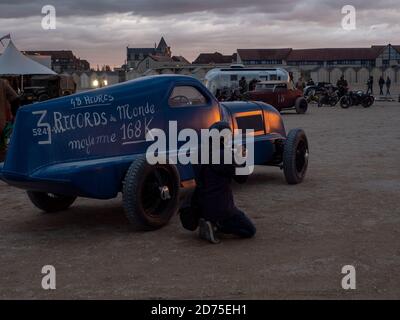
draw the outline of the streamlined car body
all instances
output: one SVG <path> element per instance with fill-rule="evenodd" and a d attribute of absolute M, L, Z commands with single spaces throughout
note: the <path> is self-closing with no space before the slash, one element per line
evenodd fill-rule
<path fill-rule="evenodd" d="M 260 102 L 233 102 L 220 104 L 201 82 L 191 77 L 170 75 L 142 78 L 108 87 L 21 107 L 18 112 L 5 162 L 0 165 L 0 178 L 10 185 L 27 190 L 30 199 L 39 208 L 46 212 L 53 212 L 67 209 L 77 197 L 104 199 L 115 198 L 121 191 L 128 219 L 137 227 L 154 229 L 165 225 L 178 207 L 180 188 L 193 183 L 194 174 L 192 164 L 151 165 L 146 161 L 145 152 L 153 142 L 146 140 L 146 133 L 155 128 L 162 129 L 168 134 L 170 120 L 176 122 L 178 131 L 189 127 L 199 132 L 222 120 L 228 122 L 232 128 L 254 129 L 255 150 L 254 154 L 255 164 L 281 166 L 289 183 L 300 183 L 307 169 L 308 145 L 304 132 L 298 129 L 287 135 L 279 112 L 271 106 Z"/>

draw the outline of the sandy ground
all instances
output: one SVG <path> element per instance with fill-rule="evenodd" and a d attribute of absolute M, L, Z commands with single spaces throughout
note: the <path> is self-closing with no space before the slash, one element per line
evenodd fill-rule
<path fill-rule="evenodd" d="M 319 109 L 313 106 L 307 115 L 285 114 L 284 118 L 287 128 L 302 127 L 308 134 L 311 150 L 310 167 L 304 184 L 293 186 L 285 184 L 283 174 L 278 168 L 258 168 L 247 184 L 235 187 L 236 203 L 254 219 L 258 232 L 256 238 L 249 240 L 226 239 L 219 245 L 210 245 L 197 239 L 196 235 L 181 229 L 177 216 L 163 230 L 147 233 L 132 233 L 122 211 L 120 199 L 109 201 L 78 200 L 71 210 L 55 215 L 44 215 L 32 206 L 23 192 L 0 183 L 0 298 L 62 298 L 121 298 L 125 299 L 194 298 L 260 299 L 271 298 L 324 298 L 367 299 L 400 298 L 400 168 L 400 105 L 396 103 L 378 103 L 369 109 L 354 107 L 348 110 L 327 107 Z M 57 289 L 52 291 L 41 290 L 41 267 L 49 264 L 55 266 L 57 273 Z M 342 267 L 348 264 L 354 265 L 357 272 L 357 290 L 346 291 L 341 288 Z"/>

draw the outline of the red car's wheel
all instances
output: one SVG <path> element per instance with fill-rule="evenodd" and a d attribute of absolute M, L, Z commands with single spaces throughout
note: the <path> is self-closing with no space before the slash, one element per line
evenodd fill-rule
<path fill-rule="evenodd" d="M 295 103 L 295 107 L 297 114 L 302 114 L 306 113 L 306 112 L 308 108 L 308 104 L 307 100 L 303 97 L 298 97 Z"/>

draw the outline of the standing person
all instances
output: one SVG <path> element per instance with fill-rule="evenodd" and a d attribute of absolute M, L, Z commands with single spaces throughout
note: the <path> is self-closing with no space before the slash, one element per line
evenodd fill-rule
<path fill-rule="evenodd" d="M 388 96 L 392 95 L 390 94 L 391 80 L 389 76 L 388 75 L 386 82 L 386 86 L 387 90 L 386 95 Z"/>
<path fill-rule="evenodd" d="M 9 84 L 7 80 L 0 79 L 0 158 L 2 158 L 5 150 L 6 144 L 6 137 L 3 131 L 6 126 L 7 122 L 11 121 L 12 117 L 11 106 L 15 104 L 13 103 L 18 100 L 18 95 Z"/>
<path fill-rule="evenodd" d="M 338 89 L 339 93 L 340 98 L 341 97 L 347 93 L 348 89 L 348 83 L 346 79 L 345 80 L 344 75 L 342 75 L 339 80 L 338 80 L 336 85 Z"/>
<path fill-rule="evenodd" d="M 249 91 L 254 91 L 258 82 L 260 81 L 254 78 L 250 81 L 249 86 Z"/>
<path fill-rule="evenodd" d="M 370 76 L 367 82 L 367 92 L 365 93 L 373 95 L 373 78 L 374 77 Z"/>
<path fill-rule="evenodd" d="M 240 93 L 243 94 L 246 92 L 247 92 L 247 82 L 244 76 L 243 76 L 239 82 Z"/>
<path fill-rule="evenodd" d="M 380 76 L 379 82 L 378 82 L 380 90 L 380 95 L 384 95 L 383 88 L 385 84 L 385 80 L 384 80 L 383 76 Z"/>
<path fill-rule="evenodd" d="M 195 231 L 199 227 L 199 237 L 204 240 L 208 241 L 215 244 L 220 242 L 218 238 L 217 233 L 234 235 L 240 238 L 250 238 L 254 236 L 256 232 L 256 228 L 248 217 L 240 210 L 235 206 L 231 184 L 233 179 L 239 183 L 243 183 L 247 180 L 247 176 L 237 176 L 236 173 L 237 164 L 224 164 L 223 160 L 224 148 L 232 148 L 224 144 L 223 139 L 221 139 L 220 149 L 221 160 L 221 164 L 194 165 L 196 188 L 192 197 L 191 206 L 180 211 L 180 217 L 183 227 L 191 231 Z M 225 122 L 218 122 L 211 127 L 211 129 L 216 129 L 220 132 L 226 129 L 230 130 L 229 124 Z"/>
<path fill-rule="evenodd" d="M 297 82 L 296 84 L 296 88 L 302 91 L 304 90 L 305 85 L 304 81 L 302 77 L 300 77 Z"/>

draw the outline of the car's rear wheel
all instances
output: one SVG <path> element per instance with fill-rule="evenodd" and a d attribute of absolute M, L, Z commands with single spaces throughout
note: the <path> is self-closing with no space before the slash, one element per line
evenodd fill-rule
<path fill-rule="evenodd" d="M 171 218 L 178 210 L 180 181 L 178 171 L 174 165 L 160 165 L 162 164 L 151 165 L 147 162 L 146 157 L 142 156 L 135 160 L 131 165 L 125 177 L 123 188 L 123 204 L 125 213 L 129 221 L 136 230 L 154 230 L 162 227 L 168 223 Z"/>
<path fill-rule="evenodd" d="M 67 210 L 74 202 L 77 198 L 73 196 L 68 196 L 50 193 L 41 192 L 33 191 L 27 191 L 28 196 L 32 203 L 38 208 L 46 213 L 53 213 Z"/>
<path fill-rule="evenodd" d="M 285 177 L 288 184 L 297 184 L 302 182 L 305 176 L 308 166 L 309 151 L 308 142 L 305 132 L 301 129 L 294 129 L 289 132 L 284 148 L 283 155 L 283 168 Z"/>
<path fill-rule="evenodd" d="M 308 108 L 308 103 L 306 99 L 302 97 L 298 97 L 295 104 L 295 109 L 297 114 L 302 114 L 306 113 L 306 112 Z"/>

